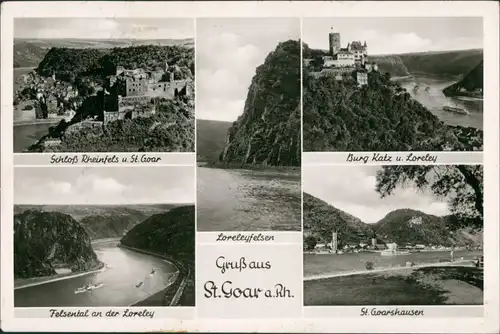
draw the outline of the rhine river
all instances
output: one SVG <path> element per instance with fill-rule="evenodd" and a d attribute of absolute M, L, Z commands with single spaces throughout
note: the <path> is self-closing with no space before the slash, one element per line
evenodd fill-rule
<path fill-rule="evenodd" d="M 383 256 L 379 253 L 361 252 L 363 253 L 351 253 L 339 255 L 329 254 L 304 254 L 304 277 L 329 274 L 333 274 L 366 270 L 365 265 L 368 261 L 373 262 L 375 270 L 393 267 L 404 266 L 408 260 L 417 264 L 415 265 L 434 263 L 438 263 L 441 261 L 450 261 L 450 251 L 422 251 L 424 252 L 411 253 L 407 255 Z M 463 257 L 464 260 L 474 260 L 476 256 L 483 255 L 482 251 L 454 251 L 454 259 L 458 261 Z"/>
<path fill-rule="evenodd" d="M 415 75 L 413 79 L 400 81 L 401 86 L 407 90 L 413 98 L 422 104 L 441 120 L 445 123 L 451 125 L 458 125 L 466 127 L 472 127 L 483 130 L 483 100 L 466 98 L 450 98 L 445 96 L 442 91 L 445 88 L 456 82 L 452 80 L 420 75 Z M 444 111 L 443 106 L 459 107 L 469 111 L 470 115 L 462 115 L 450 112 Z M 419 83 L 420 87 L 416 93 L 413 89 L 416 83 Z M 429 87 L 429 91 L 424 91 L 427 86 Z"/>
<path fill-rule="evenodd" d="M 177 275 L 176 268 L 168 262 L 160 258 L 118 247 L 118 241 L 92 244 L 100 261 L 106 264 L 106 270 L 82 276 L 61 280 L 24 288 L 16 289 L 14 295 L 14 301 L 15 307 L 95 307 L 99 306 L 116 307 L 129 306 L 163 289 L 172 283 Z M 76 289 L 88 284 L 96 284 L 104 283 L 103 287 L 89 292 L 74 294 Z M 144 281 L 143 286 L 137 288 L 136 284 L 140 281 Z M 155 275 L 149 276 L 153 267 L 156 271 Z"/>
<path fill-rule="evenodd" d="M 24 125 L 14 126 L 13 130 L 14 132 L 14 153 L 21 153 L 29 147 L 37 142 L 41 138 L 48 133 L 50 126 L 54 126 L 56 124 L 30 124 Z"/>

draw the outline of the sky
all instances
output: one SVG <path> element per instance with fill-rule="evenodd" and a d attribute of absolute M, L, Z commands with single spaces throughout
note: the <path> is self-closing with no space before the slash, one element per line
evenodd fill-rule
<path fill-rule="evenodd" d="M 196 36 L 197 84 L 196 118 L 201 119 L 216 120 L 233 122 L 242 114 L 249 87 L 257 66 L 261 65 L 269 53 L 274 50 L 279 43 L 291 39 L 300 40 L 300 20 L 296 18 L 240 18 L 236 19 L 224 18 L 222 19 L 198 19 Z"/>
<path fill-rule="evenodd" d="M 19 38 L 42 39 L 46 38 L 53 39 L 65 38 L 80 39 L 182 39 L 194 37 L 194 23 L 193 19 L 176 18 L 149 18 L 145 19 L 137 18 L 16 18 L 14 24 L 14 37 Z"/>
<path fill-rule="evenodd" d="M 373 55 L 386 54 L 394 54 L 416 52 L 457 50 L 479 48 L 483 48 L 483 28 L 482 17 L 430 17 L 420 18 L 402 17 L 400 18 L 306 18 L 303 22 L 303 39 L 310 47 L 327 50 L 329 48 L 328 41 L 328 34 L 333 26 L 334 32 L 340 32 L 342 47 L 346 47 L 348 42 L 355 40 L 367 41 L 368 53 Z"/>
<path fill-rule="evenodd" d="M 53 205 L 83 204 L 87 205 L 140 204 L 156 204 L 195 203 L 194 167 L 182 166 L 168 166 L 166 167 L 60 167 L 15 168 L 14 175 L 14 204 Z"/>
<path fill-rule="evenodd" d="M 382 168 L 379 166 L 303 166 L 303 191 L 320 199 L 356 217 L 369 224 L 377 222 L 390 212 L 394 210 L 408 208 L 439 216 L 450 214 L 447 203 L 437 199 L 429 193 L 418 191 L 413 188 L 398 188 L 393 195 L 381 199 L 380 194 L 375 191 L 376 179 L 376 172 Z"/>

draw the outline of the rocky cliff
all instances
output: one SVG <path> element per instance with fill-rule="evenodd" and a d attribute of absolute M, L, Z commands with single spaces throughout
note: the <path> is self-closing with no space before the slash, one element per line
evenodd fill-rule
<path fill-rule="evenodd" d="M 300 46 L 298 41 L 291 40 L 281 43 L 266 58 L 264 63 L 257 68 L 248 92 L 243 113 L 228 131 L 225 147 L 219 157 L 220 162 L 231 163 L 259 164 L 281 166 L 300 166 L 301 149 L 300 92 Z"/>
<path fill-rule="evenodd" d="M 92 249 L 90 238 L 83 227 L 69 215 L 56 212 L 46 212 L 31 210 L 27 210 L 14 216 L 14 278 L 26 278 L 48 276 L 56 274 L 56 269 L 61 268 L 69 269 L 73 272 L 84 271 L 97 267 L 99 263 L 96 255 Z"/>

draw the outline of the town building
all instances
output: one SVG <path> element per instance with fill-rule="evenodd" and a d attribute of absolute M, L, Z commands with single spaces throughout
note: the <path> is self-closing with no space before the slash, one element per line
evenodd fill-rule
<path fill-rule="evenodd" d="M 332 232 L 332 239 L 331 246 L 332 252 L 336 252 L 338 248 L 338 236 L 336 232 Z"/>
<path fill-rule="evenodd" d="M 357 82 L 359 86 L 368 85 L 368 75 L 366 72 L 362 71 L 358 71 L 356 74 L 357 80 Z"/>

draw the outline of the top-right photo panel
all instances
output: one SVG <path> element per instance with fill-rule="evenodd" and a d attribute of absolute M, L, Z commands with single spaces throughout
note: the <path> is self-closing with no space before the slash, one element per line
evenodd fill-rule
<path fill-rule="evenodd" d="M 483 151 L 483 23 L 481 17 L 393 17 L 389 18 L 304 18 L 303 24 L 303 151 L 479 151 Z"/>

